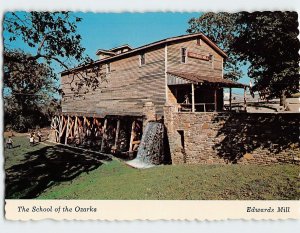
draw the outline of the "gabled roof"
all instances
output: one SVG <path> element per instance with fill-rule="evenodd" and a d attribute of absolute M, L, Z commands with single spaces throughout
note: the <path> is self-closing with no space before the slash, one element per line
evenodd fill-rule
<path fill-rule="evenodd" d="M 104 54 L 115 55 L 115 53 L 109 50 L 99 49 L 98 49 L 96 53 L 96 55 L 98 55 L 102 53 Z"/>
<path fill-rule="evenodd" d="M 226 53 L 222 50 L 214 43 L 207 37 L 201 33 L 193 33 L 195 34 L 190 34 L 184 35 L 168 38 L 161 40 L 133 49 L 126 52 L 114 55 L 114 56 L 95 61 L 96 64 L 102 63 L 109 62 L 112 60 L 115 60 L 126 56 L 130 56 L 132 54 L 148 49 L 153 48 L 157 46 L 161 46 L 172 42 L 175 42 L 187 39 L 198 38 L 202 39 L 204 41 L 219 54 L 224 58 L 228 58 L 227 57 Z M 80 66 L 73 69 L 64 71 L 61 73 L 66 73 L 71 71 L 77 69 L 83 68 L 85 66 Z M 111 50 L 107 50 L 105 51 L 109 51 L 113 52 Z"/>
<path fill-rule="evenodd" d="M 116 47 L 113 48 L 108 51 L 113 51 L 113 52 L 121 49 L 128 48 L 130 50 L 134 49 L 133 48 L 127 44 L 126 44 Z"/>
<path fill-rule="evenodd" d="M 249 86 L 244 84 L 232 81 L 227 79 L 219 78 L 211 76 L 205 76 L 194 73 L 178 72 L 169 71 L 167 74 L 177 77 L 181 78 L 188 81 L 188 83 L 201 84 L 213 84 L 222 87 L 242 88 Z"/>

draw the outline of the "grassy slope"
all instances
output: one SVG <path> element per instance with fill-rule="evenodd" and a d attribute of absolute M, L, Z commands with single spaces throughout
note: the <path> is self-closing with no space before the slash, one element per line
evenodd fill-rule
<path fill-rule="evenodd" d="M 74 180 L 70 182 L 66 182 L 52 187 L 39 197 L 41 199 L 148 199 L 173 200 L 189 199 L 201 200 L 228 199 L 233 200 L 238 199 L 242 200 L 253 199 L 299 199 L 299 191 L 297 185 L 298 181 L 299 167 L 290 165 L 256 166 L 248 165 L 244 166 L 236 165 L 229 166 L 211 165 L 194 165 L 160 166 L 143 170 L 139 170 L 131 168 L 118 161 L 113 161 L 96 169 L 88 174 L 82 174 Z"/>
<path fill-rule="evenodd" d="M 182 165 L 160 166 L 143 170 L 134 169 L 117 160 L 102 165 L 94 170 L 82 173 L 78 176 L 70 181 L 62 181 L 58 182 L 54 180 L 54 185 L 44 191 L 38 198 L 42 199 L 147 199 L 176 200 L 185 199 L 208 200 L 236 200 L 234 199 L 246 200 L 267 199 L 272 200 L 289 199 L 294 200 L 300 198 L 299 187 L 299 174 L 300 170 L 299 166 L 293 165 L 278 165 L 266 166 L 244 165 Z M 29 145 L 29 139 L 25 137 L 14 137 L 14 146 L 21 145 L 13 149 L 4 151 L 5 159 L 5 170 L 16 164 L 23 164 L 36 157 L 25 158 L 26 153 L 43 149 L 47 145 L 41 144 L 31 147 Z M 64 153 L 71 153 L 66 149 Z M 45 160 L 47 163 L 52 160 Z"/>
<path fill-rule="evenodd" d="M 4 151 L 5 159 L 5 169 L 6 169 L 12 166 L 20 163 L 24 161 L 24 154 L 40 149 L 47 146 L 43 144 L 36 144 L 35 146 L 31 147 L 29 144 L 29 136 L 16 136 L 18 137 L 13 137 L 13 149 L 6 149 L 6 147 Z"/>

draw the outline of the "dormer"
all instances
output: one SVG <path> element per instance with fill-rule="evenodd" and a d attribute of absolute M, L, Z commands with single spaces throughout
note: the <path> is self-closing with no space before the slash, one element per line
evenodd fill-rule
<path fill-rule="evenodd" d="M 117 55 L 118 54 L 124 53 L 129 51 L 133 49 L 127 44 L 120 46 L 110 49 L 109 51 L 113 52 Z"/>
<path fill-rule="evenodd" d="M 102 49 L 99 49 L 96 53 L 97 56 L 98 54 L 99 60 L 100 60 L 110 57 L 111 57 L 117 54 L 114 53 L 114 52 Z"/>
<path fill-rule="evenodd" d="M 127 44 L 113 48 L 109 50 L 99 49 L 96 54 L 97 56 L 98 54 L 99 60 L 101 60 L 107 58 L 112 57 L 116 55 L 124 53 L 129 51 L 133 49 L 134 48 L 132 48 Z"/>

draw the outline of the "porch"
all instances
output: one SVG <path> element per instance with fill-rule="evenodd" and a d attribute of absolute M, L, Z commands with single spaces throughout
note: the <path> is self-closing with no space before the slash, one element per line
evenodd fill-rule
<path fill-rule="evenodd" d="M 233 110 L 232 99 L 232 88 L 244 88 L 244 100 L 243 104 L 238 106 L 233 106 L 240 111 L 246 111 L 246 91 L 247 85 L 246 85 L 229 80 L 213 77 L 202 76 L 198 74 L 191 73 L 175 72 L 168 72 L 167 82 L 168 86 L 168 99 L 169 103 L 174 104 L 178 112 L 210 112 L 231 111 Z M 229 88 L 229 104 L 224 104 L 223 92 L 224 88 Z"/>

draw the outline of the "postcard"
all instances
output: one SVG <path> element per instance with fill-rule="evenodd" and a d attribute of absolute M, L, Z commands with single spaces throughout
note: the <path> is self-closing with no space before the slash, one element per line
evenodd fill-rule
<path fill-rule="evenodd" d="M 68 220 L 155 220 L 300 219 L 299 184 L 300 172 L 299 125 L 299 48 L 298 13 L 294 11 L 212 12 L 168 12 L 120 13 L 57 11 L 6 11 L 3 16 L 3 92 L 4 120 L 5 216 L 7 220 L 40 220 L 45 219 Z"/>

